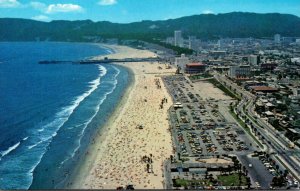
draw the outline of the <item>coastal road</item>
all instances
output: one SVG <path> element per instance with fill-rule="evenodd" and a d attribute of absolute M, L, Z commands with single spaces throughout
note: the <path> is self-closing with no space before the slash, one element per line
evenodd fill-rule
<path fill-rule="evenodd" d="M 240 87 L 229 80 L 226 77 L 216 74 L 215 77 L 219 82 L 228 87 L 229 85 L 239 93 L 243 98 L 236 108 L 236 111 L 240 114 L 242 114 L 248 118 L 252 123 L 252 124 L 266 141 L 265 142 L 266 146 L 267 144 L 268 151 L 271 155 L 275 151 L 277 161 L 283 164 L 295 177 L 299 181 L 300 177 L 299 158 L 298 159 L 299 150 L 298 148 L 292 149 L 289 148 L 289 144 L 285 137 L 279 136 L 280 134 L 275 128 L 262 119 L 257 116 L 253 109 L 254 107 L 254 103 L 256 96 L 244 90 Z M 244 113 L 246 109 L 247 113 Z"/>

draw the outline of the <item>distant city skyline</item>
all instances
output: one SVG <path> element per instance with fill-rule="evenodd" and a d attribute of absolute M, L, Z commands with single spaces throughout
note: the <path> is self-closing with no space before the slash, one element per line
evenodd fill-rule
<path fill-rule="evenodd" d="M 23 18 L 43 21 L 60 20 L 81 20 L 90 19 L 94 21 L 107 21 L 121 23 L 137 22 L 143 20 L 163 20 L 198 14 L 215 14 L 233 12 L 244 12 L 267 13 L 277 13 L 292 14 L 300 17 L 300 4 L 299 0 L 263 0 L 265 1 L 257 0 L 181 0 L 88 0 L 52 0 L 51 2 L 44 0 L 0 0 L 0 18 Z"/>

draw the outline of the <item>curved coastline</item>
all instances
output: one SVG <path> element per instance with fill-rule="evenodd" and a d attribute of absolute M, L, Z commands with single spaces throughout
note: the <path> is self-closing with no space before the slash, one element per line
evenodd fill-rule
<path fill-rule="evenodd" d="M 7 97 L 2 104 L 7 102 L 7 106 L 11 107 L 12 111 L 6 111 L 7 115 L 2 115 L 5 120 L 0 128 L 5 132 L 1 138 L 2 143 L 1 148 L 2 155 L 0 169 L 1 173 L 1 189 L 17 189 L 44 188 L 50 188 L 55 185 L 51 182 L 54 178 L 59 188 L 59 182 L 67 175 L 71 165 L 61 165 L 58 163 L 68 157 L 80 142 L 80 132 L 85 130 L 86 126 L 81 121 L 92 118 L 97 105 L 101 101 L 99 96 L 102 92 L 105 96 L 105 90 L 94 91 L 98 85 L 99 73 L 96 66 L 90 66 L 86 67 L 81 65 L 71 66 L 64 65 L 44 66 L 37 64 L 40 59 L 45 57 L 50 58 L 60 58 L 66 60 L 76 60 L 101 54 L 106 56 L 109 52 L 97 47 L 97 45 L 79 43 L 47 42 L 9 42 L 1 45 L 3 51 L 1 55 L 8 63 L 2 66 L 1 70 L 6 71 L 7 76 L 3 76 L 5 80 L 4 87 Z M 109 99 L 108 105 L 112 104 L 116 105 L 128 84 L 127 77 L 128 73 L 122 69 L 124 76 L 119 82 L 122 82 L 117 90 L 117 99 Z M 99 117 L 90 124 L 87 131 L 98 128 L 97 124 Z M 102 80 L 115 82 L 114 75 L 108 75 Z M 26 82 L 25 86 L 15 82 L 13 76 L 21 82 Z M 65 119 L 69 122 L 64 126 L 67 128 L 59 128 Z M 110 108 L 108 114 L 104 118 L 108 118 L 114 107 Z M 20 92 L 27 92 L 24 87 L 28 87 L 30 93 L 17 93 Z M 90 111 L 85 109 L 87 105 L 92 106 Z M 81 142 L 86 146 L 90 141 L 85 141 Z M 99 99 L 93 102 L 93 97 L 99 97 Z M 116 73 L 120 68 L 115 68 L 113 72 Z M 110 90 L 110 84 L 107 84 L 107 90 Z M 16 94 L 21 95 L 11 99 Z M 34 75 L 26 75 L 32 72 L 32 70 Z M 69 116 L 76 116 L 69 120 Z M 78 132 L 78 140 L 75 133 Z M 14 70 L 14 74 L 9 72 Z M 81 149 L 84 153 L 85 148 Z M 68 128 L 72 126 L 77 128 Z"/>
<path fill-rule="evenodd" d="M 127 70 L 129 74 L 128 77 L 128 81 L 129 81 L 128 85 L 124 91 L 121 99 L 114 110 L 111 114 L 107 121 L 102 125 L 98 127 L 97 133 L 95 134 L 93 138 L 94 142 L 92 141 L 88 147 L 87 151 L 88 155 L 87 153 L 76 166 L 73 170 L 72 174 L 70 175 L 68 179 L 65 183 L 64 188 L 68 189 L 81 188 L 84 184 L 84 178 L 82 178 L 87 176 L 91 170 L 98 154 L 97 152 L 97 148 L 99 145 L 95 143 L 95 140 L 99 143 L 103 142 L 106 138 L 109 128 L 123 108 L 136 81 L 135 80 L 134 72 L 128 67 L 122 66 L 117 64 L 113 64 L 116 65 L 114 66 L 121 67 Z M 115 49 L 113 53 L 116 53 Z"/>
<path fill-rule="evenodd" d="M 76 170 L 69 182 L 66 188 L 79 189 L 114 189 L 120 186 L 125 186 L 132 183 L 136 189 L 163 189 L 164 178 L 162 167 L 164 162 L 173 152 L 171 136 L 169 130 L 168 113 L 168 109 L 172 104 L 172 100 L 161 80 L 160 76 L 175 73 L 175 69 L 165 68 L 163 64 L 146 62 L 139 62 L 137 63 L 119 63 L 115 65 L 127 68 L 131 73 L 131 82 L 115 110 L 108 120 L 95 137 L 94 143 L 90 145 L 88 153 L 81 164 Z M 157 55 L 147 50 L 138 50 L 127 47 L 114 45 L 105 45 L 113 49 L 117 52 L 106 56 L 110 58 L 131 58 L 156 57 Z M 149 173 L 145 170 L 146 166 L 141 162 L 141 158 L 146 155 L 152 157 L 154 162 L 152 168 L 154 173 Z M 163 99 L 169 100 L 162 108 L 158 108 Z M 136 127 L 142 124 L 144 126 L 142 130 Z M 103 59 L 103 56 L 99 56 L 92 59 Z"/>
<path fill-rule="evenodd" d="M 100 117 L 97 117 L 94 121 L 99 125 L 92 125 L 83 129 L 83 133 L 85 131 L 79 141 L 79 146 L 75 149 L 74 154 L 77 153 L 75 158 L 73 154 L 70 158 L 66 158 L 61 164 L 61 165 L 67 161 L 71 161 L 72 158 L 72 162 L 69 162 L 61 168 L 63 166 L 59 166 L 59 168 L 63 169 L 64 173 L 61 173 L 63 177 L 57 176 L 52 177 L 56 177 L 55 184 L 47 184 L 38 176 L 35 177 L 34 182 L 33 181 L 28 189 L 37 189 L 44 188 L 42 189 L 57 188 L 64 188 L 72 178 L 74 174 L 76 174 L 78 168 L 81 166 L 83 159 L 85 159 L 85 154 L 89 149 L 90 145 L 92 145 L 92 141 L 96 136 L 99 129 L 101 129 L 114 111 L 114 108 L 110 109 L 104 109 L 102 114 L 104 111 L 105 115 L 99 124 Z M 114 99 L 112 98 L 116 96 L 108 98 L 108 103 L 104 103 L 103 105 L 112 103 L 116 107 L 119 103 L 120 97 L 122 97 L 128 86 L 131 82 L 131 78 L 130 71 L 126 68 L 118 66 L 115 69 L 119 71 L 119 73 L 121 69 L 123 74 L 127 75 L 119 79 L 127 81 L 122 82 L 121 85 L 117 85 L 117 92 L 113 94 L 117 95 L 118 99 Z M 106 56 L 110 54 L 115 52 L 106 47 L 99 46 L 99 44 L 93 44 L 106 50 L 108 49 L 107 53 L 101 55 Z M 97 115 L 99 116 L 98 110 L 92 118 L 93 118 Z M 100 83 L 100 75 L 99 77 L 99 85 Z M 89 122 L 86 124 L 88 125 L 91 123 Z M 100 72 L 101 77 L 104 77 L 102 75 Z M 99 67 L 103 67 L 100 64 Z M 108 68 L 112 68 L 110 65 Z M 95 86 L 94 89 L 98 89 Z M 111 101 L 112 99 L 116 101 Z M 41 169 L 38 170 L 41 172 Z M 106 95 L 105 98 L 106 101 Z M 54 181 L 54 179 L 51 180 Z M 128 74 L 128 79 L 127 77 Z M 106 81 L 108 80 L 103 80 Z"/>

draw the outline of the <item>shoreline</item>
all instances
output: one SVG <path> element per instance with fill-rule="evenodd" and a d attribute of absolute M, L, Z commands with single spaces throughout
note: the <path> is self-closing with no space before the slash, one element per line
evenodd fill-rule
<path fill-rule="evenodd" d="M 84 183 L 82 177 L 86 177 L 86 176 L 92 168 L 93 160 L 94 162 L 97 156 L 97 152 L 89 152 L 91 151 L 97 151 L 97 144 L 94 144 L 92 140 L 89 146 L 88 145 L 87 151 L 89 155 L 84 157 L 77 166 L 74 170 L 72 174 L 67 182 L 73 184 L 65 185 L 64 188 L 68 189 L 72 189 L 81 188 Z M 119 67 L 123 67 L 128 71 L 129 75 L 129 83 L 124 92 L 121 99 L 114 110 L 111 114 L 111 115 L 108 119 L 103 125 L 104 126 L 100 126 L 93 138 L 94 139 L 101 142 L 101 141 L 105 141 L 109 128 L 113 122 L 113 121 L 121 111 L 124 108 L 122 108 L 126 103 L 127 98 L 128 98 L 135 83 L 135 77 L 133 72 L 130 68 L 122 66 Z"/>
<path fill-rule="evenodd" d="M 150 80 L 151 86 L 148 91 L 159 91 L 160 95 L 170 96 L 167 91 L 163 85 L 162 92 L 156 89 L 154 85 L 153 79 L 160 79 L 160 77 L 155 77 L 156 71 L 163 75 L 157 68 L 158 64 L 154 65 L 151 63 L 138 63 L 120 64 L 113 64 L 126 68 L 130 74 L 130 82 L 117 106 L 105 124 L 100 128 L 95 136 L 95 143 L 91 142 L 87 150 L 88 154 L 83 158 L 81 164 L 74 170 L 74 174 L 70 177 L 68 182 L 73 184 L 65 186 L 66 188 L 107 189 L 114 189 L 119 186 L 124 186 L 127 184 L 133 184 L 137 189 L 146 188 L 163 188 L 163 178 L 162 171 L 160 172 L 161 165 L 154 161 L 153 167 L 154 173 L 148 173 L 144 174 L 144 178 L 148 177 L 148 181 L 143 183 L 125 178 L 120 175 L 116 176 L 105 174 L 105 172 L 111 171 L 110 167 L 114 169 L 126 165 L 135 165 L 130 170 L 133 174 L 130 179 L 138 179 L 145 167 L 143 166 L 136 167 L 136 164 L 140 161 L 139 157 L 145 156 L 134 149 L 134 153 L 128 153 L 125 149 L 131 148 L 142 149 L 138 142 L 144 140 L 150 134 L 156 133 L 159 139 L 163 139 L 154 142 L 150 141 L 143 146 L 143 153 L 148 154 L 152 152 L 162 152 L 159 156 L 153 155 L 153 160 L 164 161 L 172 154 L 172 142 L 170 132 L 168 132 L 168 120 L 164 119 L 167 123 L 163 122 L 164 129 L 155 129 L 158 124 L 152 129 L 148 129 L 146 134 L 140 134 L 140 130 L 134 127 L 134 130 L 124 129 L 125 126 L 120 128 L 120 124 L 123 120 L 125 124 L 139 123 L 141 121 L 134 116 L 130 120 L 130 109 L 135 108 L 132 104 L 136 102 L 136 93 L 145 88 L 144 85 L 141 89 L 141 80 Z M 99 45 L 105 47 L 107 47 L 115 52 L 104 57 L 126 57 L 143 56 L 143 53 L 154 56 L 156 55 L 148 51 L 142 51 L 127 47 L 111 45 Z M 166 110 L 158 111 L 158 103 L 156 111 L 163 112 L 162 117 L 167 115 Z M 106 162 L 103 171 L 99 166 L 103 161 Z M 156 120 L 161 115 L 153 114 L 152 120 Z M 124 149 L 114 148 L 114 146 L 120 144 L 123 140 L 125 144 L 118 145 Z M 155 96 L 151 100 L 159 103 L 160 99 Z M 145 106 L 145 111 L 139 114 L 147 115 L 148 107 Z M 127 161 L 131 164 L 121 164 L 117 161 Z M 136 131 L 136 136 L 130 137 L 132 131 Z M 121 138 L 117 138 L 119 134 L 128 135 Z M 150 127 L 153 123 L 145 121 Z M 169 98 L 169 106 L 172 102 L 170 97 Z M 150 69 L 150 74 L 144 71 Z M 125 138 L 131 139 L 126 142 Z M 100 173 L 102 178 L 98 178 Z M 164 146 L 160 147 L 163 142 Z M 109 153 L 114 155 L 108 156 Z M 159 145 L 155 145 L 158 141 Z M 112 163 L 108 164 L 110 160 Z M 121 177 L 122 181 L 118 179 Z M 106 182 L 110 178 L 112 179 Z M 151 110 L 149 110 L 151 115 Z"/>

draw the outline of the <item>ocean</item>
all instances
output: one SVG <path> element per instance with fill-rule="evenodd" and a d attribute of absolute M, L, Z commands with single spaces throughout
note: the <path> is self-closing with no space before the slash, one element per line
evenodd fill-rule
<path fill-rule="evenodd" d="M 114 110 L 130 82 L 130 73 L 126 68 L 109 64 L 89 65 L 84 65 L 68 63 L 62 64 L 37 64 L 42 60 L 65 60 L 69 61 L 85 59 L 93 56 L 109 54 L 113 51 L 94 44 L 76 43 L 32 42 L 2 42 L 0 46 L 0 174 L 0 189 L 39 189 L 64 188 L 72 172 L 80 163 L 86 152 L 87 148 L 92 141 L 93 137 L 103 126 Z"/>

